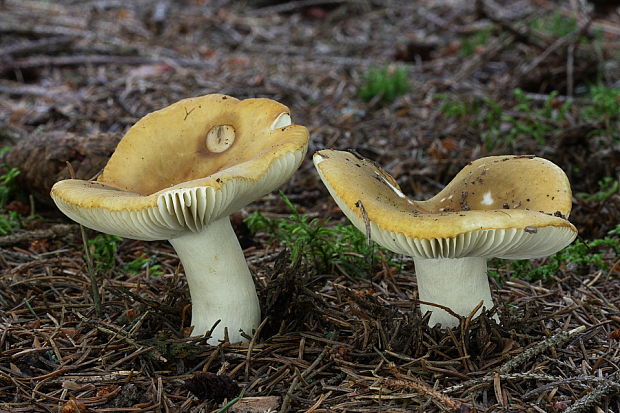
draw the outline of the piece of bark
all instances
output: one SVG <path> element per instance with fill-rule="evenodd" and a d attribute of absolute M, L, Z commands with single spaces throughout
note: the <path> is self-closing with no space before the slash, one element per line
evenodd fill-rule
<path fill-rule="evenodd" d="M 260 396 L 258 397 L 245 397 L 241 399 L 230 408 L 230 413 L 262 413 L 271 411 L 276 412 L 281 402 L 281 398 L 278 396 Z"/>
<path fill-rule="evenodd" d="M 17 178 L 17 183 L 22 190 L 32 194 L 39 200 L 49 204 L 52 203 L 49 192 L 54 183 L 60 180 L 69 178 L 66 162 L 71 164 L 78 179 L 88 180 L 96 176 L 103 168 L 114 151 L 122 135 L 118 134 L 99 133 L 91 136 L 80 136 L 65 132 L 52 132 L 41 134 L 36 134 L 22 140 L 2 157 L 2 163 L 9 167 L 17 168 L 21 171 Z"/>

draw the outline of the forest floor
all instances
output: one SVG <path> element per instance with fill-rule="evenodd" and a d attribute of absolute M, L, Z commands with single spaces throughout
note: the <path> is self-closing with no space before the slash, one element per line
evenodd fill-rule
<path fill-rule="evenodd" d="M 413 2 L 360 0 L 270 2 L 213 0 L 60 1 L 0 0 L 0 142 L 5 148 L 0 194 L 0 412 L 218 412 L 430 412 L 437 411 L 620 412 L 620 193 L 620 15 L 617 2 L 492 1 L 436 0 Z M 419 311 L 413 261 L 364 244 L 363 234 L 352 230 L 319 179 L 308 155 L 297 174 L 277 192 L 247 206 L 232 219 L 258 289 L 264 322 L 248 344 L 226 343 L 210 347 L 204 337 L 189 337 L 189 292 L 178 260 L 170 244 L 122 239 L 86 231 L 101 306 L 97 313 L 80 228 L 55 209 L 48 195 L 53 182 L 68 177 L 67 161 L 80 179 L 90 179 L 101 169 L 123 133 L 142 116 L 183 98 L 221 92 L 238 98 L 269 97 L 290 106 L 294 122 L 310 130 L 309 154 L 323 148 L 351 149 L 383 166 L 413 199 L 428 199 L 470 161 L 493 154 L 534 154 L 556 162 L 568 175 L 574 192 L 570 220 L 581 234 L 574 244 L 553 257 L 527 261 L 490 260 L 490 280 L 500 324 L 488 313 L 452 329 L 429 328 Z"/>

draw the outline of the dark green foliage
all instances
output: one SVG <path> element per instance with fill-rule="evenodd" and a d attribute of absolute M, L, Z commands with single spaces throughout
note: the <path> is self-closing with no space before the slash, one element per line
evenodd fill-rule
<path fill-rule="evenodd" d="M 137 274 L 148 269 L 148 274 L 152 276 L 160 276 L 164 274 L 161 269 L 161 265 L 155 264 L 155 260 L 143 253 L 125 265 L 124 271 L 129 272 L 127 273 Z"/>
<path fill-rule="evenodd" d="M 87 242 L 91 256 L 95 263 L 96 268 L 101 271 L 106 271 L 114 268 L 118 247 L 118 243 L 123 240 L 121 237 L 107 234 L 97 234 L 94 238 L 87 240 Z"/>
<path fill-rule="evenodd" d="M 532 29 L 538 30 L 556 37 L 562 37 L 567 35 L 576 31 L 578 27 L 575 18 L 558 13 L 554 13 L 550 16 L 544 16 L 534 19 L 530 25 Z"/>
<path fill-rule="evenodd" d="M 587 202 L 603 202 L 615 193 L 618 192 L 619 186 L 619 181 L 611 177 L 605 177 L 598 182 L 599 191 L 592 193 L 585 193 L 581 192 L 576 194 Z"/>
<path fill-rule="evenodd" d="M 368 243 L 364 234 L 352 225 L 343 225 L 327 226 L 327 220 L 314 218 L 299 213 L 295 207 L 287 198 L 283 196 L 284 201 L 292 213 L 288 218 L 269 219 L 256 211 L 244 221 L 253 233 L 261 231 L 269 235 L 272 240 L 279 242 L 291 251 L 291 261 L 301 259 L 311 263 L 320 271 L 332 271 L 335 267 L 346 273 L 359 276 L 364 276 L 371 270 L 374 263 L 380 263 L 385 258 L 389 265 L 396 266 L 392 253 L 378 246 L 374 242 Z"/>
<path fill-rule="evenodd" d="M 557 100 L 558 92 L 553 92 L 542 102 L 533 99 L 520 89 L 514 89 L 512 105 L 503 104 L 487 97 L 459 100 L 451 99 L 444 95 L 437 95 L 442 102 L 440 107 L 445 116 L 458 119 L 475 133 L 479 133 L 487 150 L 491 151 L 499 147 L 514 147 L 525 139 L 533 139 L 539 144 L 546 144 L 549 137 L 558 131 L 558 127 L 564 126 L 569 113 L 574 122 L 589 123 L 602 126 L 594 134 L 598 135 L 605 134 L 616 140 L 620 137 L 620 89 L 614 89 L 602 86 L 592 86 L 588 94 L 586 103 L 578 105 L 575 101 L 569 99 L 562 102 Z"/>
<path fill-rule="evenodd" d="M 108 271 L 115 268 L 118 249 L 118 243 L 124 241 L 122 237 L 101 233 L 86 241 L 92 258 L 98 271 Z M 162 275 L 161 266 L 155 263 L 154 259 L 143 253 L 139 256 L 128 262 L 122 267 L 122 271 L 133 274 L 140 273 L 148 268 L 149 275 L 156 276 Z"/>
<path fill-rule="evenodd" d="M 543 264 L 537 265 L 531 260 L 508 261 L 499 259 L 490 260 L 489 267 L 494 268 L 505 268 L 512 276 L 526 279 L 530 281 L 546 280 L 568 269 L 575 271 L 587 273 L 599 270 L 608 271 L 614 260 L 608 257 L 617 257 L 620 252 L 620 224 L 605 237 L 587 242 L 579 240 L 545 260 Z M 500 276 L 497 271 L 491 270 L 488 274 L 496 278 Z"/>
<path fill-rule="evenodd" d="M 21 218 L 17 212 L 11 211 L 2 211 L 0 214 L 0 236 L 8 235 L 21 228 Z"/>
<path fill-rule="evenodd" d="M 20 173 L 19 169 L 13 168 L 7 168 L 7 173 L 0 175 L 0 208 L 3 208 L 8 203 L 11 196 L 16 188 L 15 180 Z"/>
<path fill-rule="evenodd" d="M 491 35 L 492 29 L 488 28 L 479 31 L 471 35 L 465 37 L 461 40 L 459 53 L 463 56 L 470 56 L 474 54 L 479 46 L 483 46 L 487 44 Z"/>
<path fill-rule="evenodd" d="M 7 211 L 3 208 L 9 203 L 17 188 L 15 181 L 20 172 L 17 168 L 12 168 L 5 164 L 3 164 L 5 170 L 4 174 L 0 175 L 0 235 L 9 235 L 21 227 L 21 218 L 19 214 L 13 211 Z M 3 147 L 0 151 L 0 156 L 9 151 L 11 147 Z"/>
<path fill-rule="evenodd" d="M 399 68 L 392 70 L 388 68 L 370 68 L 365 76 L 365 80 L 359 91 L 358 96 L 363 100 L 368 102 L 376 98 L 383 103 L 390 103 L 399 96 L 403 95 L 410 89 L 405 69 Z"/>
<path fill-rule="evenodd" d="M 590 95 L 591 103 L 583 108 L 582 114 L 585 120 L 595 123 L 603 123 L 605 128 L 604 132 L 612 136 L 617 140 L 620 139 L 620 88 L 610 88 L 599 85 L 590 87 Z"/>

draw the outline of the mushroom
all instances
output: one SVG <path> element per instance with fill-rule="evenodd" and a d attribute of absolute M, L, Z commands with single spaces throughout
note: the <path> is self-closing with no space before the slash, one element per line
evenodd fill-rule
<path fill-rule="evenodd" d="M 58 208 L 70 218 L 90 228 L 113 235 L 140 240 L 169 240 L 182 262 L 188 283 L 192 302 L 192 322 L 194 333 L 204 334 L 220 321 L 208 341 L 213 344 L 224 337 L 224 328 L 228 328 L 228 336 L 231 342 L 243 340 L 240 330 L 249 333 L 260 324 L 260 310 L 254 284 L 241 248 L 230 223 L 229 215 L 284 183 L 299 166 L 307 150 L 308 132 L 305 127 L 292 125 L 288 107 L 269 99 L 248 99 L 242 101 L 225 95 L 213 94 L 200 97 L 185 99 L 145 116 L 127 131 L 97 181 L 65 180 L 56 183 L 50 193 Z"/>
<path fill-rule="evenodd" d="M 414 261 L 422 314 L 432 310 L 429 326 L 440 324 L 444 327 L 458 326 L 459 320 L 441 307 L 447 307 L 460 316 L 467 316 L 481 303 L 489 310 L 493 305 L 486 269 L 488 258 L 528 259 L 551 255 L 571 243 L 577 235 L 575 227 L 566 219 L 571 209 L 571 190 L 567 177 L 561 169 L 550 161 L 532 156 L 491 156 L 474 161 L 465 166 L 443 190 L 427 201 L 415 201 L 407 197 L 401 190 L 395 179 L 371 161 L 345 151 L 323 150 L 314 154 L 314 163 L 323 182 L 342 211 L 357 228 L 370 234 L 370 238 L 389 250 L 412 257 Z M 481 307 L 474 315 L 480 315 Z"/>

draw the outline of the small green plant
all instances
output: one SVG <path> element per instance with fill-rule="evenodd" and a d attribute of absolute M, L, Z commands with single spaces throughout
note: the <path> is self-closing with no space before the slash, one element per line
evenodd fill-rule
<path fill-rule="evenodd" d="M 487 150 L 492 150 L 498 146 L 510 146 L 525 138 L 532 138 L 540 144 L 545 144 L 546 136 L 555 130 L 557 124 L 565 120 L 567 112 L 570 108 L 571 102 L 567 101 L 558 106 L 556 100 L 559 92 L 552 92 L 542 104 L 537 105 L 520 88 L 513 91 L 514 104 L 506 109 L 499 103 L 487 97 L 481 99 L 477 98 L 463 101 L 451 100 L 442 95 L 439 96 L 444 102 L 440 108 L 446 116 L 467 121 L 468 126 L 473 129 L 480 129 L 481 138 Z"/>
<path fill-rule="evenodd" d="M 545 16 L 534 19 L 530 25 L 531 28 L 551 35 L 555 37 L 562 37 L 574 32 L 577 30 L 578 26 L 575 18 L 558 13 L 554 13 L 550 16 Z"/>
<path fill-rule="evenodd" d="M 409 91 L 409 86 L 405 69 L 401 68 L 397 68 L 392 70 L 388 68 L 370 68 L 366 74 L 364 83 L 361 87 L 358 94 L 361 99 L 368 102 L 374 99 L 378 99 L 383 103 L 389 103 L 398 97 Z"/>
<path fill-rule="evenodd" d="M 6 211 L 2 210 L 0 213 L 0 235 L 4 236 L 9 235 L 15 231 L 21 228 L 21 219 L 20 215 L 16 212 L 12 211 Z"/>
<path fill-rule="evenodd" d="M 15 180 L 20 173 L 19 169 L 15 168 L 7 168 L 7 170 L 4 174 L 0 175 L 0 208 L 3 208 L 8 202 L 12 194 L 16 188 Z"/>
<path fill-rule="evenodd" d="M 115 265 L 116 256 L 118 248 L 118 243 L 124 240 L 120 237 L 107 234 L 98 234 L 93 238 L 86 241 L 89 249 L 90 255 L 95 263 L 96 269 L 100 271 L 105 271 L 113 269 Z"/>
<path fill-rule="evenodd" d="M 4 174 L 0 175 L 0 208 L 4 208 L 4 207 L 9 201 L 11 196 L 14 192 L 16 188 L 15 180 L 20 173 L 19 169 L 10 167 L 5 163 L 3 166 L 5 170 Z M 5 146 L 0 149 L 0 157 L 10 151 L 11 147 Z"/>
<path fill-rule="evenodd" d="M 280 242 L 290 250 L 292 260 L 300 259 L 311 262 L 319 271 L 328 271 L 337 266 L 343 271 L 356 276 L 364 276 L 372 269 L 373 263 L 379 263 L 384 257 L 390 266 L 399 266 L 393 260 L 393 254 L 372 242 L 368 243 L 364 234 L 352 225 L 344 225 L 326 226 L 327 221 L 300 214 L 292 203 L 282 194 L 283 200 L 292 213 L 288 218 L 269 219 L 256 211 L 244 221 L 253 233 L 261 231 L 269 234 L 271 238 Z"/>
<path fill-rule="evenodd" d="M 480 30 L 473 34 L 465 37 L 461 40 L 459 53 L 465 57 L 473 55 L 479 47 L 487 44 L 491 35 L 492 28 L 485 28 L 487 29 Z"/>
<path fill-rule="evenodd" d="M 582 116 L 588 121 L 595 123 L 602 122 L 605 127 L 605 132 L 616 138 L 620 138 L 620 88 L 611 88 L 600 85 L 590 87 L 589 96 L 591 103 L 585 106 L 582 111 Z"/>
<path fill-rule="evenodd" d="M 147 269 L 150 276 L 159 276 L 164 275 L 160 265 L 153 263 L 155 262 L 153 258 L 147 256 L 147 255 L 143 253 L 131 261 L 126 264 L 124 270 L 129 273 L 134 274 L 138 274 Z"/>
<path fill-rule="evenodd" d="M 609 257 L 616 257 L 620 252 L 620 223 L 603 238 L 586 242 L 579 240 L 545 260 L 544 264 L 536 266 L 532 260 L 507 261 L 499 259 L 491 260 L 489 267 L 494 268 L 506 268 L 512 276 L 526 279 L 530 281 L 547 280 L 561 271 L 569 267 L 584 271 L 599 270 L 608 270 L 614 259 Z M 498 271 L 492 270 L 488 274 L 495 278 L 499 278 Z"/>
<path fill-rule="evenodd" d="M 450 99 L 447 95 L 439 94 L 435 96 L 443 102 L 440 107 L 440 109 L 446 117 L 464 119 L 468 117 L 478 115 L 480 108 L 478 101 L 456 100 Z"/>
<path fill-rule="evenodd" d="M 592 104 L 584 109 L 586 116 L 591 115 L 595 116 L 599 115 L 608 116 L 611 118 L 618 118 L 620 115 L 620 88 L 611 88 L 600 85 L 591 87 L 589 95 L 591 99 Z"/>
<path fill-rule="evenodd" d="M 581 192 L 576 194 L 587 202 L 602 202 L 604 201 L 618 191 L 619 187 L 619 181 L 611 177 L 605 177 L 598 182 L 599 190 L 598 192 L 590 194 Z"/>
<path fill-rule="evenodd" d="M 5 164 L 3 165 L 5 172 L 0 177 L 0 236 L 9 235 L 22 226 L 22 221 L 20 216 L 17 212 L 4 210 L 4 208 L 10 201 L 17 187 L 15 182 L 17 177 L 20 173 L 19 169 L 10 167 Z M 0 149 L 0 157 L 11 149 L 6 146 Z"/>
<path fill-rule="evenodd" d="M 94 263 L 95 267 L 98 271 L 107 271 L 111 270 L 115 267 L 118 248 L 118 243 L 123 241 L 123 238 L 117 236 L 106 234 L 97 234 L 94 238 L 87 240 L 88 249 Z M 149 257 L 142 252 L 140 255 L 127 263 L 123 267 L 123 271 L 133 274 L 138 274 L 148 268 L 149 275 L 158 276 L 162 276 L 161 266 L 155 263 L 154 259 Z"/>

